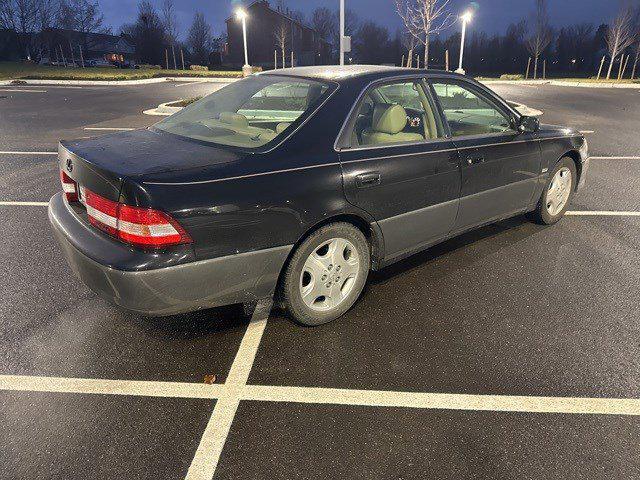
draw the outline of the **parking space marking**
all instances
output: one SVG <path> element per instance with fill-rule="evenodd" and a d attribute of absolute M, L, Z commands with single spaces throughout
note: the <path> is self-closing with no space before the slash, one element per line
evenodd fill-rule
<path fill-rule="evenodd" d="M 223 388 L 221 384 L 209 385 L 205 384 L 153 381 L 140 381 L 97 379 L 10 375 L 0 375 L 0 390 L 87 394 L 97 394 L 137 396 L 186 398 L 214 399 L 219 397 Z"/>
<path fill-rule="evenodd" d="M 233 362 L 225 384 L 225 389 L 222 395 L 217 401 L 188 471 L 185 480 L 211 480 L 214 474 L 241 399 L 243 389 L 246 385 L 261 340 L 267 323 L 267 319 L 272 305 L 272 300 L 258 302 Z"/>
<path fill-rule="evenodd" d="M 640 216 L 640 212 L 634 211 L 574 211 L 567 211 L 565 215 L 572 216 Z"/>
<path fill-rule="evenodd" d="M 580 133 L 583 134 L 593 134 L 596 132 L 592 130 L 580 130 Z"/>
<path fill-rule="evenodd" d="M 592 156 L 588 158 L 591 160 L 640 160 L 640 156 Z"/>
<path fill-rule="evenodd" d="M 85 127 L 82 129 L 90 131 L 126 131 L 135 130 L 135 128 L 127 127 Z"/>
<path fill-rule="evenodd" d="M 43 90 L 23 89 L 0 89 L 0 92 L 19 92 L 38 93 L 47 93 L 47 90 Z"/>
<path fill-rule="evenodd" d="M 0 155 L 58 155 L 58 152 L 51 152 L 29 151 L 0 151 Z"/>
<path fill-rule="evenodd" d="M 561 397 L 520 396 L 500 395 L 486 395 L 404 392 L 302 387 L 288 387 L 249 385 L 244 389 L 242 400 L 345 405 L 380 407 L 396 407 L 426 409 L 489 411 L 539 413 L 588 414 L 640 415 L 640 399 Z"/>
<path fill-rule="evenodd" d="M 49 205 L 49 202 L 45 202 L 25 201 L 0 201 L 0 206 L 32 206 L 45 207 Z"/>

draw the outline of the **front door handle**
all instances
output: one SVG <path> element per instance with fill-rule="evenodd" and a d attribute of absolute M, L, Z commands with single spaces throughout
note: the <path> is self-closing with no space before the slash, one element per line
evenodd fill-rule
<path fill-rule="evenodd" d="M 472 165 L 484 163 L 485 159 L 484 156 L 472 156 L 467 158 L 467 163 L 468 165 Z"/>
<path fill-rule="evenodd" d="M 380 185 L 381 181 L 381 177 L 379 172 L 369 172 L 356 175 L 356 186 L 359 188 L 365 188 Z"/>

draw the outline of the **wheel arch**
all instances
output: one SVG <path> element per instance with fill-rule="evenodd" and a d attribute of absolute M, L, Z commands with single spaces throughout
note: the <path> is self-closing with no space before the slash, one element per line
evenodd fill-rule
<path fill-rule="evenodd" d="M 282 279 L 291 259 L 300 245 L 311 235 L 319 229 L 329 224 L 336 223 L 348 223 L 359 229 L 365 236 L 371 248 L 371 270 L 377 270 L 381 266 L 384 253 L 384 240 L 379 226 L 374 222 L 370 222 L 362 216 L 352 213 L 339 213 L 323 219 L 309 226 L 293 245 L 281 269 L 276 286 L 276 293 L 282 284 Z"/>
<path fill-rule="evenodd" d="M 582 163 L 580 153 L 576 150 L 569 150 L 561 156 L 558 160 L 559 163 L 563 158 L 567 157 L 573 160 L 575 165 L 578 179 L 577 177 L 574 188 L 576 192 L 579 185 L 582 173 Z"/>

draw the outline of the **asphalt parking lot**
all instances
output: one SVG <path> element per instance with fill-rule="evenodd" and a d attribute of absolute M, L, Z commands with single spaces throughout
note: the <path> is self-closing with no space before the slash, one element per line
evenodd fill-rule
<path fill-rule="evenodd" d="M 372 275 L 361 299 L 343 319 L 318 328 L 300 328 L 264 304 L 251 313 L 235 306 L 155 320 L 124 312 L 97 298 L 71 274 L 50 231 L 45 202 L 60 189 L 55 154 L 57 141 L 148 125 L 158 119 L 140 113 L 162 102 L 204 94 L 219 85 L 176 83 L 125 87 L 0 87 L 0 217 L 5 233 L 0 256 L 0 478 L 203 479 L 299 479 L 350 478 L 383 479 L 640 479 L 640 182 L 640 91 L 543 86 L 493 86 L 504 97 L 545 111 L 543 122 L 574 126 L 586 132 L 593 156 L 587 186 L 573 201 L 572 214 L 553 227 L 541 227 L 518 217 L 458 237 Z M 213 375 L 216 382 L 206 385 L 203 377 Z"/>

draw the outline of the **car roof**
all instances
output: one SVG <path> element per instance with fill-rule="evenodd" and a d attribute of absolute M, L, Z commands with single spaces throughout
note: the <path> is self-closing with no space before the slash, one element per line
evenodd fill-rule
<path fill-rule="evenodd" d="M 446 74 L 455 77 L 463 77 L 454 73 L 440 70 L 422 69 L 414 69 L 402 67 L 378 65 L 346 65 L 342 66 L 334 65 L 325 65 L 323 66 L 312 66 L 288 68 L 262 72 L 258 75 L 283 75 L 334 81 L 339 82 L 350 79 L 362 78 L 367 77 L 382 78 L 406 74 L 406 75 L 425 74 Z"/>

